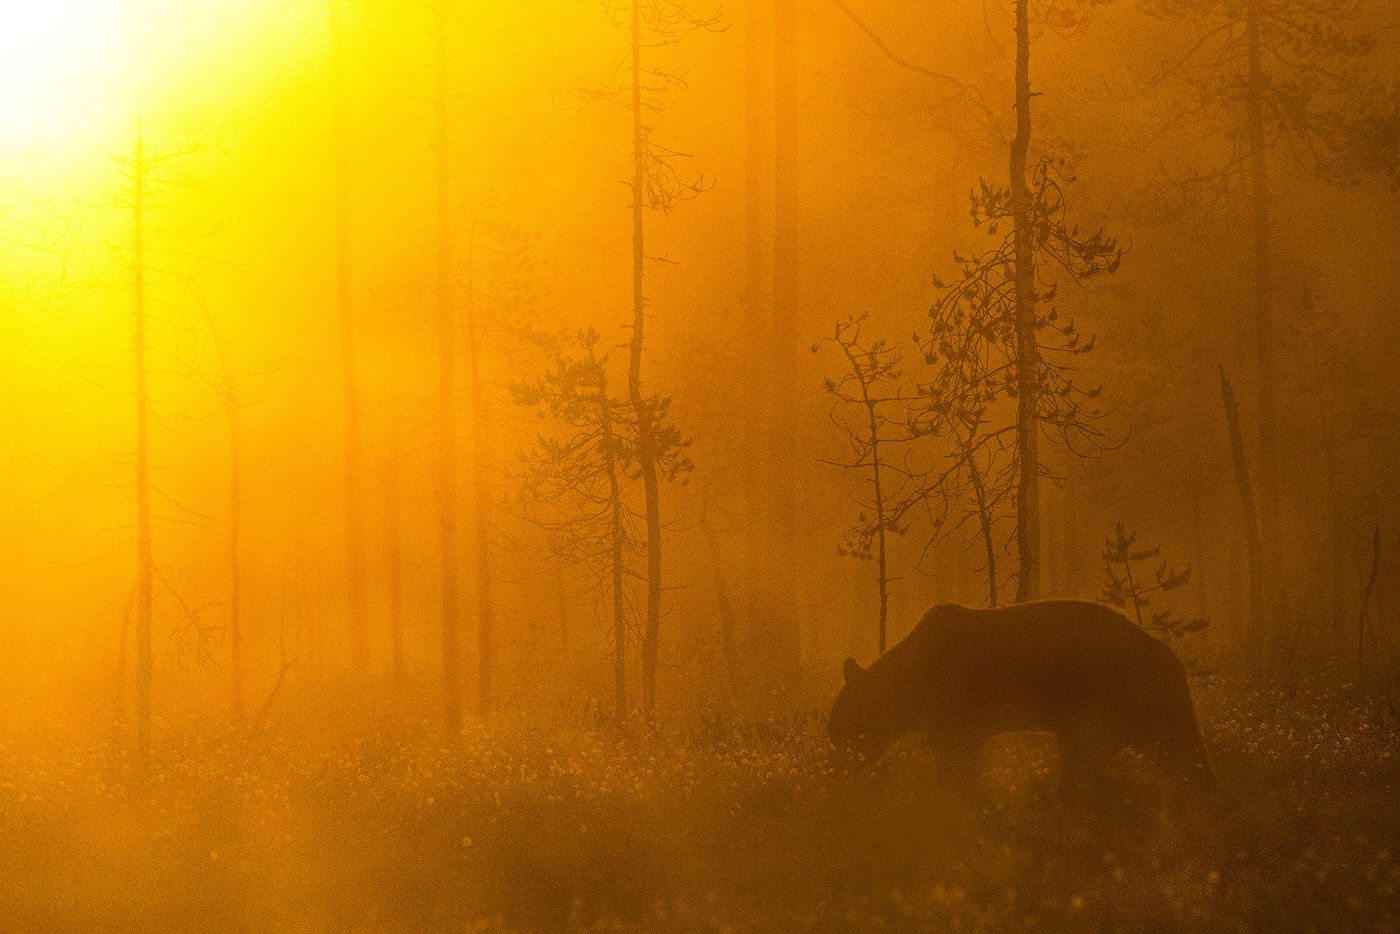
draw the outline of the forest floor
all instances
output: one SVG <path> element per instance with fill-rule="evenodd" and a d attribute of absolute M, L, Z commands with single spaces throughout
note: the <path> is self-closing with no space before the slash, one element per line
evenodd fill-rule
<path fill-rule="evenodd" d="M 991 753 L 978 800 L 954 800 L 935 790 L 934 765 L 922 744 L 909 742 L 859 781 L 842 781 L 831 771 L 820 718 L 765 721 L 714 719 L 695 729 L 638 737 L 566 717 L 528 724 L 507 717 L 448 746 L 423 722 L 387 718 L 330 736 L 274 730 L 251 743 L 234 731 L 162 729 L 150 779 L 141 787 L 114 769 L 101 742 L 84 746 L 35 729 L 0 741 L 0 931 L 186 932 L 671 931 L 1400 931 L 1400 741 L 1390 707 L 1337 692 L 1245 693 L 1214 686 L 1203 690 L 1200 706 L 1228 803 L 1207 815 L 1177 811 L 1140 763 L 1122 762 L 1124 801 L 1087 811 L 1061 802 L 1055 788 L 1053 747 L 1026 737 Z"/>

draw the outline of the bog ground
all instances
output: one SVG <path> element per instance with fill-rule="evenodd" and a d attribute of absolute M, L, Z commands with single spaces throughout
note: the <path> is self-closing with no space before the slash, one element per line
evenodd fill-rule
<path fill-rule="evenodd" d="M 936 790 L 933 761 L 919 742 L 909 742 L 870 774 L 845 782 L 832 773 L 820 717 L 763 721 L 715 715 L 647 737 L 562 714 L 547 721 L 500 720 L 446 744 L 424 723 L 387 714 L 327 732 L 310 716 L 289 718 L 254 740 L 230 731 L 161 731 L 153 778 L 141 789 L 108 756 L 105 744 L 53 740 L 76 732 L 9 728 L 1 756 L 0 928 L 10 931 L 272 932 L 961 930 L 966 931 L 1392 931 L 1400 924 L 1400 814 L 1395 711 L 1339 692 L 1240 693 L 1214 683 L 1202 689 L 1200 707 L 1229 800 L 1205 816 L 1176 807 L 1151 771 L 1126 756 L 1119 764 L 1120 800 L 1090 810 L 1061 802 L 1054 789 L 1054 749 L 1030 736 L 990 750 L 980 802 L 952 801 Z"/>

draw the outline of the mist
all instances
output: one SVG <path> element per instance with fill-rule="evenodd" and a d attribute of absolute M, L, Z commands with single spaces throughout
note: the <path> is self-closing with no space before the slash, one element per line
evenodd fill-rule
<path fill-rule="evenodd" d="M 1396 253 L 1400 246 L 1400 60 L 1392 9 L 1377 0 L 1204 0 L 690 3 L 77 0 L 19 16 L 0 48 L 0 295 L 0 596 L 0 805 L 4 927 L 16 930 L 672 930 L 725 929 L 1384 930 L 1397 924 L 1400 518 Z"/>

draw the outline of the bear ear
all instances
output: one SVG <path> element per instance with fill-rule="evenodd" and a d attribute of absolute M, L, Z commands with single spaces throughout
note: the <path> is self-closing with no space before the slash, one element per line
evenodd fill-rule
<path fill-rule="evenodd" d="M 864 669 L 852 658 L 845 658 L 843 669 L 844 676 L 846 683 L 851 683 L 859 677 L 864 674 Z"/>

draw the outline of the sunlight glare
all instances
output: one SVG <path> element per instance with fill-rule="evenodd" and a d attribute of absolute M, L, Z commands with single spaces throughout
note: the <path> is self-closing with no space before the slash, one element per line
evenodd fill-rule
<path fill-rule="evenodd" d="M 90 122 L 108 116 L 108 99 L 121 83 L 118 72 L 120 32 L 115 0 L 10 0 L 0 5 L 5 17 L 0 30 L 0 147 L 6 150 L 48 144 L 63 140 Z"/>

